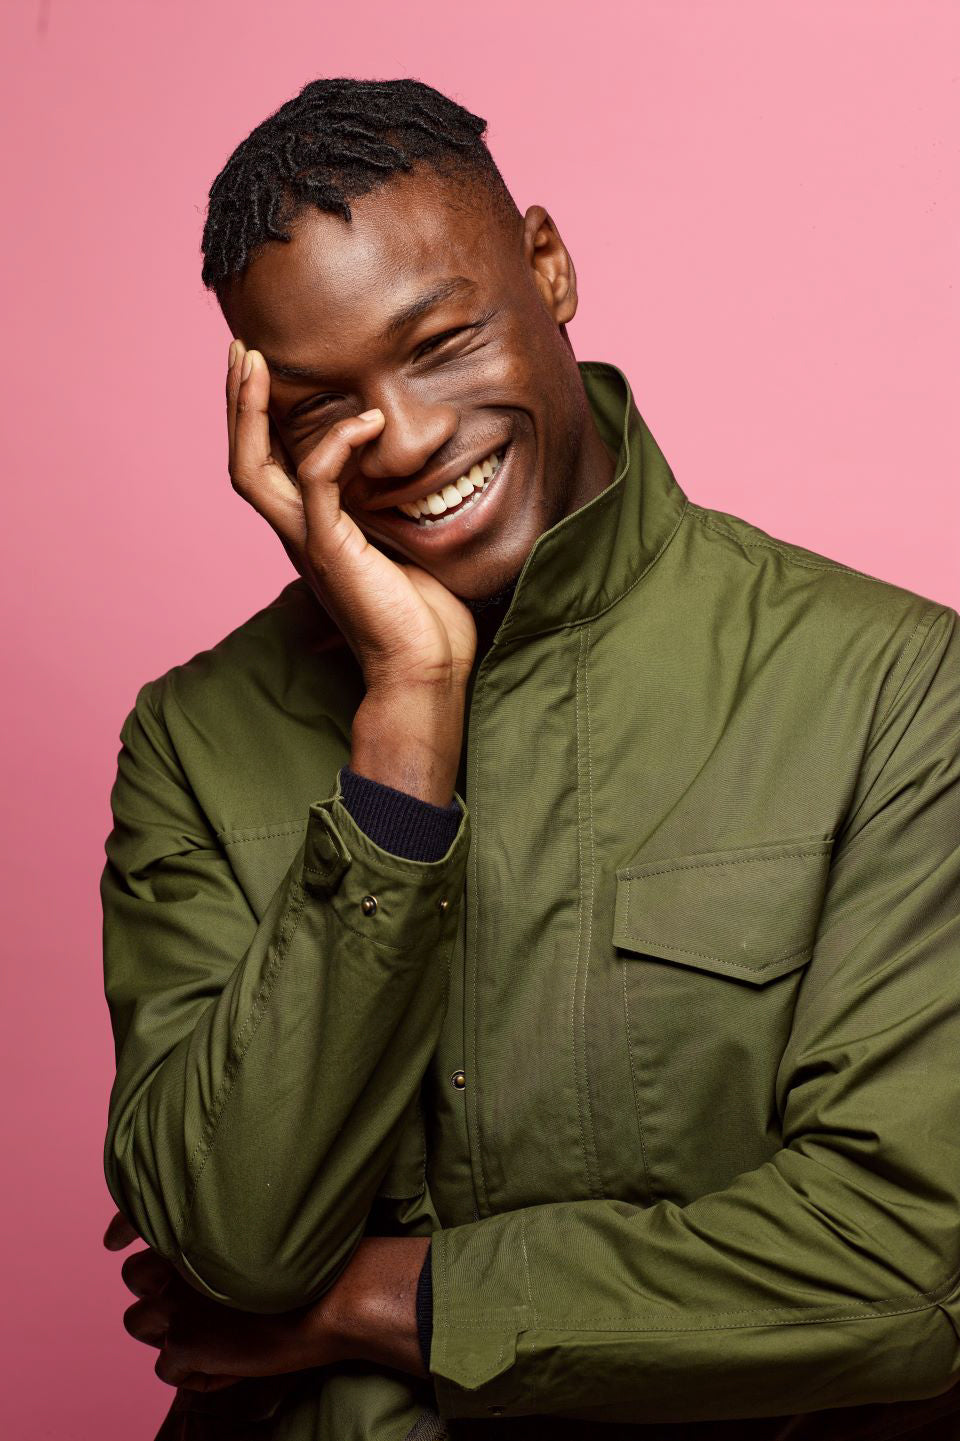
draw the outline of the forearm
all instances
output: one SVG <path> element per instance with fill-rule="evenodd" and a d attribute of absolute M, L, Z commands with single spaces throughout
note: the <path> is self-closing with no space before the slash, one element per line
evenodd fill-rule
<path fill-rule="evenodd" d="M 186 1266 L 211 1295 L 251 1309 L 285 1310 L 318 1296 L 340 1271 L 363 1229 L 367 1211 L 431 1053 L 443 1015 L 445 948 L 451 943 L 464 841 L 448 864 L 415 863 L 384 855 L 342 816 L 351 864 L 333 892 L 323 887 L 324 835 L 311 854 L 309 833 L 300 875 L 288 877 L 241 965 L 138 1094 L 117 1095 L 111 1123 L 109 1164 L 115 1197 L 155 1248 Z M 361 902 L 367 894 L 377 896 L 377 911 L 367 916 Z"/>

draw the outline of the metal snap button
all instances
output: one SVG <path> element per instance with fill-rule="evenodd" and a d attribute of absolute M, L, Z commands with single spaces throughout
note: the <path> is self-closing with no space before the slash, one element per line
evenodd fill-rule
<path fill-rule="evenodd" d="M 451 1078 L 454 1087 L 461 1090 L 465 1088 L 466 1080 L 464 1071 L 462 1069 L 454 1072 Z"/>
<path fill-rule="evenodd" d="M 446 898 L 441 898 L 438 902 L 438 908 L 441 913 L 445 913 L 449 907 L 449 900 Z"/>
<path fill-rule="evenodd" d="M 365 895 L 361 902 L 361 908 L 364 914 L 370 916 L 374 915 L 377 911 L 378 905 L 377 899 L 371 895 Z"/>

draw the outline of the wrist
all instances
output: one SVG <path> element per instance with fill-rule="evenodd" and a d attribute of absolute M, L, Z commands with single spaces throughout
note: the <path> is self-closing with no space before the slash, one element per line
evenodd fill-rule
<path fill-rule="evenodd" d="M 417 1330 L 416 1307 L 417 1284 L 430 1241 L 430 1237 L 364 1237 L 345 1272 L 312 1313 L 313 1351 L 337 1360 L 363 1360 L 423 1377 L 428 1375 L 423 1362 Z"/>
<path fill-rule="evenodd" d="M 355 713 L 352 726 L 350 768 L 354 773 L 439 806 L 448 806 L 453 798 L 462 745 L 465 693 L 460 685 L 368 693 Z"/>

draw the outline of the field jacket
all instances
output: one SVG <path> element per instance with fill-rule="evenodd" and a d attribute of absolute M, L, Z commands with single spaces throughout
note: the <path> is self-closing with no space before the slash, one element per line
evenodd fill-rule
<path fill-rule="evenodd" d="M 614 367 L 580 366 L 597 425 L 618 461 L 612 484 L 536 540 L 494 641 L 471 675 L 458 795 L 464 817 L 439 861 L 408 860 L 379 848 L 345 809 L 339 783 L 364 682 L 351 650 L 300 579 L 218 644 L 142 687 L 123 728 L 102 888 L 106 985 L 118 1055 L 105 1154 L 108 1187 L 139 1233 L 208 1295 L 244 1309 L 276 1313 L 317 1299 L 336 1281 L 364 1232 L 432 1235 L 433 1331 L 428 1382 L 358 1362 L 176 1399 L 163 1437 L 333 1441 L 616 1437 L 759 1441 L 888 1436 L 960 1406 L 960 950 L 960 624 L 955 610 L 796 546 L 686 498 Z"/>

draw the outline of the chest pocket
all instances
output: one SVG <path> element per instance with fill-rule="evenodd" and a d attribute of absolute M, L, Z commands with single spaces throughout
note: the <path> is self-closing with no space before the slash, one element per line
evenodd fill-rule
<path fill-rule="evenodd" d="M 814 838 L 689 855 L 629 865 L 617 870 L 613 944 L 622 969 L 623 1010 L 640 1145 L 650 1197 L 684 1204 L 764 1162 L 781 1146 L 781 1131 L 775 1096 L 777 1070 L 788 1038 L 803 969 L 812 956 L 828 878 L 832 838 Z"/>
<path fill-rule="evenodd" d="M 757 846 L 657 861 L 618 870 L 613 941 L 616 946 L 761 986 L 804 964 L 811 956 L 825 890 L 832 839 Z"/>

